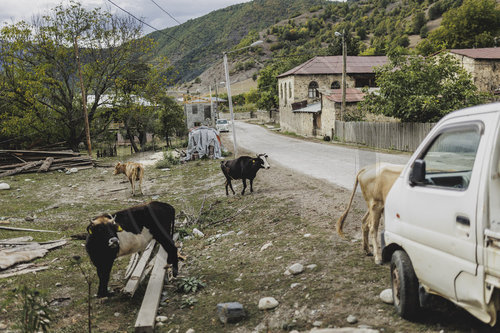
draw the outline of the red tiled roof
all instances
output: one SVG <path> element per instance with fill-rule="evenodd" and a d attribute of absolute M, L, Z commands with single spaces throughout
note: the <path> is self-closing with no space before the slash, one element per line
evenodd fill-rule
<path fill-rule="evenodd" d="M 319 56 L 313 58 L 298 66 L 288 71 L 277 76 L 278 78 L 293 75 L 333 74 L 342 74 L 342 56 Z M 373 67 L 380 66 L 386 64 L 389 59 L 385 56 L 346 56 L 346 73 L 351 74 L 358 73 L 373 73 Z"/>
<path fill-rule="evenodd" d="M 346 102 L 357 102 L 362 101 L 365 95 L 361 90 L 354 88 L 346 88 Z M 331 90 L 331 95 L 324 96 L 328 99 L 335 102 L 340 103 L 342 102 L 342 89 L 335 89 Z"/>
<path fill-rule="evenodd" d="M 477 48 L 475 49 L 450 49 L 449 52 L 456 54 L 463 55 L 471 58 L 478 59 L 500 59 L 500 48 Z"/>

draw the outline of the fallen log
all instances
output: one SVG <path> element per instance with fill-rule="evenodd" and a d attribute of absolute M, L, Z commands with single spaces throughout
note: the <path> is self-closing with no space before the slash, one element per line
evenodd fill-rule
<path fill-rule="evenodd" d="M 54 158 L 52 157 L 47 157 L 37 172 L 47 172 L 49 168 L 54 161 Z"/>
<path fill-rule="evenodd" d="M 7 172 L 0 173 L 0 177 L 3 177 L 13 175 L 35 167 L 42 164 L 44 162 L 40 160 L 41 161 L 36 161 L 27 163 L 22 166 L 15 169 L 6 171 Z"/>

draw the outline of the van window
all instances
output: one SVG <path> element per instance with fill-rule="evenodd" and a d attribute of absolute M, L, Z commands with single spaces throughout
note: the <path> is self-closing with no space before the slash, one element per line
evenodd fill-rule
<path fill-rule="evenodd" d="M 464 190 L 468 188 L 481 136 L 480 131 L 476 125 L 469 127 L 462 127 L 458 129 L 451 129 L 440 134 L 433 142 L 427 150 L 422 159 L 426 162 L 426 181 L 427 185 Z"/>

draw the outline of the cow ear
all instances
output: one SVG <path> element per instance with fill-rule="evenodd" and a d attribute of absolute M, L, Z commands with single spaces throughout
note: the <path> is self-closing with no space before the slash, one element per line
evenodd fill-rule
<path fill-rule="evenodd" d="M 92 235 L 92 229 L 91 231 L 92 224 L 92 223 L 88 225 L 86 229 L 88 233 L 88 234 Z"/>

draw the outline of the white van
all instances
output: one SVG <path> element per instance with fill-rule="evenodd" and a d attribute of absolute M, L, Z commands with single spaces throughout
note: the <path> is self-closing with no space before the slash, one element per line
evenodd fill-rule
<path fill-rule="evenodd" d="M 497 313 L 500 309 L 500 102 L 465 109 L 451 113 L 439 121 L 417 149 L 390 191 L 385 204 L 385 231 L 383 235 L 383 260 L 391 263 L 391 278 L 395 310 L 404 318 L 413 319 L 430 295 L 438 295 L 453 302 L 484 322 L 494 326 L 497 320 Z"/>

